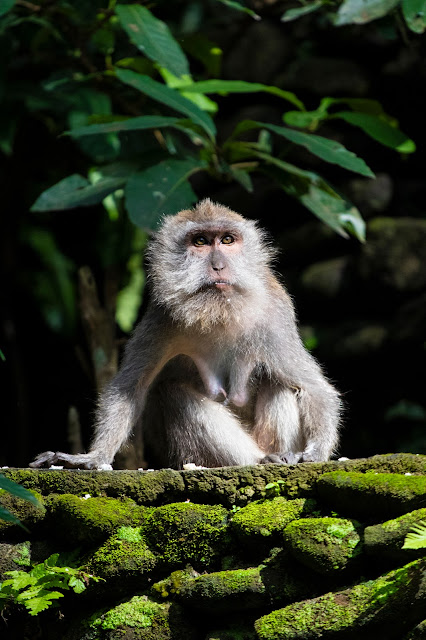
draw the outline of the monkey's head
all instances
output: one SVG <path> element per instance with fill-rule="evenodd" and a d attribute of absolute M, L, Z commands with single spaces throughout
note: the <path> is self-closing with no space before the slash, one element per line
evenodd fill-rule
<path fill-rule="evenodd" d="M 267 296 L 265 284 L 269 274 L 269 265 L 274 253 L 265 238 L 264 232 L 258 229 L 255 222 L 247 219 L 223 206 L 205 199 L 192 210 L 184 210 L 174 216 L 166 217 L 161 227 L 152 240 L 148 249 L 148 256 L 153 293 L 157 303 L 166 308 L 176 321 L 187 326 L 196 326 L 205 332 L 218 324 L 238 323 L 243 312 L 246 320 L 249 312 L 250 300 L 256 297 L 258 306 L 259 295 L 264 291 Z"/>

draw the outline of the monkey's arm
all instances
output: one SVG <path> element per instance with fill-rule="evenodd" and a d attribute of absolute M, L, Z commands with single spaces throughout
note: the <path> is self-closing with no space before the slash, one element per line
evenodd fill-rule
<path fill-rule="evenodd" d="M 271 347 L 266 363 L 270 378 L 278 384 L 269 387 L 264 396 L 260 392 L 258 400 L 258 413 L 261 417 L 261 424 L 268 425 L 270 439 L 276 446 L 262 462 L 283 462 L 291 464 L 301 461 L 327 461 L 337 446 L 341 404 L 339 392 L 328 382 L 315 358 L 305 349 L 298 332 L 291 302 L 284 298 L 279 315 L 271 319 L 271 332 L 267 338 Z"/>
<path fill-rule="evenodd" d="M 112 463 L 116 453 L 128 438 L 134 425 L 142 413 L 147 393 L 152 382 L 170 358 L 175 355 L 167 338 L 167 321 L 154 309 L 148 312 L 127 344 L 122 365 L 117 375 L 101 394 L 96 417 L 94 438 L 88 453 L 73 455 L 60 452 L 43 452 L 29 466 L 36 467 L 59 465 L 69 468 L 95 469 Z"/>

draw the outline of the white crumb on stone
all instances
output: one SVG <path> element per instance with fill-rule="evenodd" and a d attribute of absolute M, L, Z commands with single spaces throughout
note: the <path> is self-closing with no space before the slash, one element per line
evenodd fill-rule
<path fill-rule="evenodd" d="M 81 498 L 85 500 L 86 500 L 92 497 L 91 496 L 90 494 L 86 494 Z"/>
<path fill-rule="evenodd" d="M 104 464 L 99 465 L 97 468 L 97 470 L 113 470 L 112 465 L 104 463 Z"/>
<path fill-rule="evenodd" d="M 339 459 L 338 457 L 338 462 L 341 462 L 351 460 L 347 457 L 340 457 Z"/>
<path fill-rule="evenodd" d="M 409 472 L 407 472 L 403 475 L 407 476 L 411 476 L 412 474 Z"/>
<path fill-rule="evenodd" d="M 65 468 L 62 466 L 51 465 L 49 468 L 49 469 L 54 470 L 62 470 Z"/>

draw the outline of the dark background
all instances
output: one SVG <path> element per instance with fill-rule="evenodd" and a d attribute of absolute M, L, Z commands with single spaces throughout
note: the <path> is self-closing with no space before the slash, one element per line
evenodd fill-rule
<path fill-rule="evenodd" d="M 323 162 L 300 150 L 297 164 L 318 171 L 357 205 L 368 223 L 366 243 L 341 238 L 264 177 L 255 178 L 255 193 L 249 194 L 236 184 L 222 184 L 205 176 L 192 180 L 199 199 L 207 196 L 255 219 L 268 229 L 281 252 L 276 266 L 295 301 L 302 335 L 342 393 L 346 407 L 339 454 L 350 458 L 397 451 L 426 453 L 424 378 L 426 299 L 425 138 L 425 36 L 407 33 L 396 13 L 363 26 L 333 27 L 322 13 L 285 24 L 279 21 L 285 3 L 257 3 L 262 21 L 228 10 L 219 3 L 159 3 L 152 9 L 178 36 L 190 4 L 200 8 L 194 29 L 204 33 L 223 50 L 222 77 L 275 85 L 293 91 L 313 110 L 324 95 L 376 98 L 399 122 L 401 129 L 417 143 L 417 153 L 404 157 L 362 134 L 360 130 L 337 121 L 324 125 L 319 134 L 335 138 L 367 161 L 378 179 L 365 179 Z M 61 14 L 56 23 L 55 3 L 42 3 L 42 12 L 65 36 L 65 42 L 45 33 L 46 27 L 36 22 L 14 25 L 0 32 L 0 86 L 1 122 L 0 181 L 3 204 L 0 234 L 1 260 L 0 347 L 6 359 L 0 363 L 2 441 L 0 451 L 0 465 L 26 466 L 35 454 L 46 449 L 70 450 L 66 432 L 70 407 L 77 408 L 85 447 L 89 443 L 96 390 L 78 305 L 77 269 L 86 264 L 93 269 L 102 297 L 110 272 L 101 254 L 109 224 L 102 206 L 51 213 L 32 213 L 28 210 L 42 191 L 70 173 L 84 173 L 92 164 L 82 148 L 60 133 L 69 129 L 68 112 L 60 100 L 43 103 L 41 84 L 69 63 L 87 73 L 87 59 L 69 51 L 74 34 Z M 217 125 L 223 137 L 243 118 L 281 122 L 282 104 L 264 93 L 217 98 L 220 108 Z M 123 222 L 122 237 L 117 231 L 115 275 L 121 287 L 125 284 L 125 243 L 121 241 L 128 228 Z M 84 8 L 81 4 L 81 22 L 74 28 L 77 35 L 84 31 Z M 117 329 L 117 338 L 123 346 L 126 336 Z M 17 7 L 18 15 L 28 17 L 28 10 Z M 45 249 L 53 241 L 56 251 Z"/>

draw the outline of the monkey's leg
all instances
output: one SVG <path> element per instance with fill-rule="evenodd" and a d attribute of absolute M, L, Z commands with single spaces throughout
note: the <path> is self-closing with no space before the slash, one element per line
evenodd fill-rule
<path fill-rule="evenodd" d="M 252 438 L 243 428 L 238 420 L 227 407 L 210 399 L 186 385 L 177 383 L 163 383 L 157 387 L 148 400 L 144 417 L 146 442 L 150 448 L 154 449 L 161 463 L 180 469 L 186 463 L 192 462 L 198 465 L 209 467 L 256 464 L 265 455 Z M 164 437 L 165 441 L 158 442 Z"/>
<path fill-rule="evenodd" d="M 302 457 L 305 443 L 301 429 L 299 407 L 295 390 L 277 385 L 273 386 L 268 382 L 264 382 L 259 391 L 256 405 L 255 418 L 255 424 L 253 432 L 253 436 L 259 446 L 268 454 L 262 458 L 261 463 L 296 464 Z"/>

